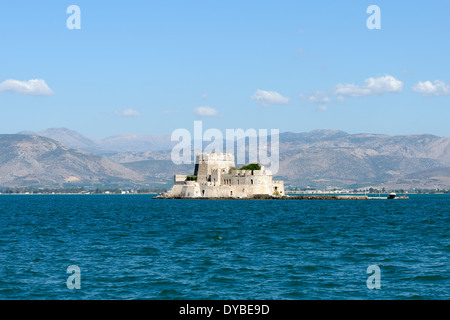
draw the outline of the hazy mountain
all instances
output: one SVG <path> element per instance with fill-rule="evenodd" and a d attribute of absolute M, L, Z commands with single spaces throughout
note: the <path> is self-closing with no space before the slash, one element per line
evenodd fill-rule
<path fill-rule="evenodd" d="M 25 131 L 19 132 L 19 134 L 35 135 L 49 138 L 60 142 L 70 148 L 78 149 L 99 154 L 111 154 L 119 152 L 143 152 L 165 150 L 169 150 L 177 143 L 170 141 L 171 135 L 148 135 L 126 134 L 118 135 L 101 139 L 99 138 L 88 138 L 75 131 L 64 128 L 51 128 L 37 132 Z"/>
<path fill-rule="evenodd" d="M 342 187 L 347 186 L 372 185 L 394 180 L 398 177 L 435 168 L 444 167 L 450 165 L 450 138 L 440 137 L 429 135 L 413 135 L 395 136 L 368 134 L 350 134 L 340 131 L 315 130 L 307 133 L 280 133 L 280 170 L 278 174 L 281 178 L 296 186 L 313 186 L 318 187 L 333 186 Z"/>
<path fill-rule="evenodd" d="M 415 173 L 404 175 L 391 181 L 384 182 L 382 186 L 388 189 L 407 189 L 413 187 L 417 189 L 437 189 L 450 188 L 450 167 L 443 167 L 441 168 L 436 168 L 423 171 Z"/>
<path fill-rule="evenodd" d="M 401 188 L 412 187 L 436 186 L 442 188 L 450 188 L 450 183 L 443 172 L 435 169 L 450 166 L 450 138 L 427 135 L 414 135 L 392 136 L 376 134 L 351 134 L 336 130 L 316 130 L 305 133 L 293 133 L 289 132 L 280 134 L 280 169 L 276 177 L 285 180 L 287 185 L 298 187 L 307 187 L 324 188 L 328 187 L 349 188 L 364 186 L 377 186 L 384 183 Z M 170 161 L 170 151 L 158 152 L 127 152 L 114 154 L 111 158 L 123 164 L 130 163 L 127 167 L 135 169 L 139 166 L 139 172 L 158 172 L 160 178 L 166 181 L 170 181 L 174 172 L 185 173 L 186 168 L 177 171 Z M 434 176 L 428 178 L 422 174 L 413 175 L 420 172 L 429 173 L 433 172 Z M 165 160 L 160 163 L 154 160 Z M 131 166 L 136 161 L 136 167 Z"/>
<path fill-rule="evenodd" d="M 308 133 L 284 133 L 280 134 L 280 153 L 302 150 L 318 149 L 341 150 L 351 150 L 354 155 L 362 157 L 366 156 L 395 156 L 409 158 L 427 158 L 436 160 L 444 164 L 450 164 L 450 138 L 436 136 L 427 134 L 417 135 L 406 135 L 392 136 L 376 134 L 350 134 L 340 131 L 315 130 Z"/>
<path fill-rule="evenodd" d="M 194 166 L 185 164 L 181 165 L 176 165 L 170 160 L 146 160 L 144 161 L 139 161 L 127 163 L 123 163 L 123 165 L 133 171 L 138 173 L 145 178 L 146 183 L 154 187 L 163 187 L 170 188 L 173 184 L 173 176 L 176 174 L 194 174 Z"/>
<path fill-rule="evenodd" d="M 91 139 L 86 137 L 75 131 L 64 128 L 50 128 L 38 132 L 26 131 L 19 132 L 18 134 L 22 134 L 40 136 L 49 138 L 57 141 L 61 143 L 65 146 L 70 148 L 82 150 L 97 153 L 104 153 L 109 152 L 100 145 L 95 142 Z"/>
<path fill-rule="evenodd" d="M 171 151 L 158 151 L 138 152 L 134 152 L 121 152 L 108 156 L 108 158 L 118 163 L 122 163 L 139 162 L 147 160 L 171 160 Z"/>
<path fill-rule="evenodd" d="M 35 136 L 15 134 L 0 135 L 0 186 L 5 187 L 34 186 L 56 186 L 79 185 L 83 186 L 94 185 L 131 185 L 144 182 L 142 176 L 120 164 L 116 163 L 105 157 L 83 151 L 67 148 L 59 142 L 48 138 Z"/>
<path fill-rule="evenodd" d="M 426 134 L 393 136 L 378 134 L 351 134 L 337 130 L 315 130 L 310 132 L 300 133 L 285 132 L 279 135 L 280 145 L 280 169 L 276 177 L 286 181 L 286 184 L 295 187 L 342 187 L 377 186 L 383 184 L 414 187 L 435 185 L 440 188 L 450 188 L 450 185 L 444 171 L 432 171 L 450 166 L 450 138 Z M 170 161 L 171 147 L 174 143 L 170 142 L 170 136 L 136 135 L 120 135 L 103 139 L 87 138 L 69 129 L 47 129 L 39 134 L 51 136 L 69 146 L 104 154 L 108 150 L 109 160 L 123 165 L 145 179 L 145 183 L 166 183 L 169 188 L 174 173 L 193 173 L 193 166 L 190 171 L 188 166 L 176 166 Z M 210 144 L 205 142 L 204 146 Z"/>
<path fill-rule="evenodd" d="M 171 142 L 171 135 L 168 134 L 164 135 L 145 135 L 127 134 L 123 134 L 105 138 L 100 140 L 96 140 L 97 144 L 106 149 L 111 150 L 117 152 L 146 152 L 151 151 L 170 150 L 177 142 Z"/>

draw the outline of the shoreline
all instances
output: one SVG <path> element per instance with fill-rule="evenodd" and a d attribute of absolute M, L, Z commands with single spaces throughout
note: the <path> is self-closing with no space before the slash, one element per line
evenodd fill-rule
<path fill-rule="evenodd" d="M 189 197 L 165 197 L 158 193 L 126 193 L 122 194 L 118 193 L 49 193 L 0 193 L 0 196 L 22 196 L 45 195 L 53 196 L 64 195 L 77 195 L 90 196 L 94 195 L 117 196 L 122 196 L 139 195 L 146 196 L 153 195 L 152 199 L 191 199 L 214 200 L 313 200 L 317 199 L 324 200 L 376 200 L 387 199 L 386 195 L 379 197 L 378 194 L 371 194 L 361 195 L 355 194 L 351 195 L 334 195 L 326 194 L 304 195 L 306 194 L 297 195 L 283 196 L 279 197 L 267 195 L 256 195 L 253 197 L 244 198 L 226 197 L 199 197 L 195 198 Z M 409 193 L 406 195 L 446 195 L 446 193 Z M 394 198 L 398 200 L 403 198 Z"/>
<path fill-rule="evenodd" d="M 188 200 L 360 200 L 383 199 L 388 199 L 386 198 L 371 198 L 367 196 L 353 196 L 345 195 L 347 196 L 325 195 L 305 195 L 291 196 L 275 197 L 267 195 L 256 195 L 252 197 L 241 198 L 227 197 L 213 197 L 215 198 L 207 197 L 199 197 L 195 198 L 189 197 L 171 197 L 157 196 L 152 199 L 165 199 Z"/>

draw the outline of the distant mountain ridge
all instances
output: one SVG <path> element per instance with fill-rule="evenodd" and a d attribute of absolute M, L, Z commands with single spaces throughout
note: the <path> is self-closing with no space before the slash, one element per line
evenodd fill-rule
<path fill-rule="evenodd" d="M 279 134 L 280 148 L 280 169 L 276 177 L 285 180 L 287 186 L 322 188 L 330 187 L 343 188 L 350 188 L 362 186 L 370 186 L 450 188 L 450 182 L 447 178 L 445 168 L 450 167 L 450 138 L 425 134 L 392 136 L 380 134 L 351 134 L 338 130 L 314 130 L 301 133 L 285 132 Z M 170 141 L 170 135 L 155 136 L 151 135 L 118 135 L 114 137 L 103 139 L 87 138 L 74 131 L 63 128 L 42 130 L 36 134 L 47 136 L 73 148 L 77 148 L 108 156 L 109 160 L 137 174 L 144 182 L 136 179 L 136 183 L 151 183 L 171 185 L 173 174 L 190 172 L 189 166 L 175 166 L 170 160 L 171 147 L 176 143 Z"/>
<path fill-rule="evenodd" d="M 369 185 L 377 186 L 383 184 L 394 186 L 405 176 L 412 177 L 415 173 L 428 172 L 429 169 L 450 167 L 450 138 L 433 136 L 428 134 L 418 135 L 393 136 L 376 134 L 350 134 L 343 131 L 333 130 L 315 130 L 310 132 L 302 133 L 287 132 L 279 134 L 280 146 L 280 169 L 277 176 L 292 186 L 322 188 L 331 187 L 342 188 Z M 151 171 L 152 162 L 145 162 L 145 160 L 161 160 L 170 161 L 170 151 L 158 152 L 130 152 L 118 153 L 109 157 L 115 161 L 125 164 L 136 162 L 136 166 L 140 166 L 142 171 Z M 430 185 L 421 174 L 422 179 L 407 180 L 414 181 L 417 186 L 422 187 Z M 436 186 L 449 185 L 444 178 Z"/>
<path fill-rule="evenodd" d="M 328 186 L 345 187 L 363 185 L 379 185 L 385 183 L 395 185 L 394 180 L 405 175 L 409 175 L 435 168 L 450 166 L 450 138 L 433 136 L 428 134 L 418 135 L 393 136 L 373 134 L 350 134 L 340 131 L 331 131 L 316 130 L 308 133 L 280 133 L 280 170 L 279 175 L 283 178 L 294 182 L 300 186 L 308 185 L 321 187 Z"/>
<path fill-rule="evenodd" d="M 22 187 L 26 186 L 47 187 L 111 185 L 133 185 L 145 181 L 142 176 L 131 170 L 102 156 L 87 152 L 68 148 L 56 141 L 45 137 L 16 134 L 2 134 L 0 138 L 0 187 Z"/>
<path fill-rule="evenodd" d="M 140 152 L 166 150 L 170 150 L 175 143 L 170 140 L 170 135 L 147 135 L 125 134 L 117 135 L 101 139 L 99 138 L 88 138 L 75 131 L 65 128 L 50 128 L 36 132 L 30 131 L 24 131 L 17 133 L 20 134 L 33 135 L 46 137 L 60 142 L 66 146 L 71 148 L 78 149 L 99 154 L 110 154 L 120 152 L 131 152 L 136 151 Z"/>
<path fill-rule="evenodd" d="M 61 143 L 65 146 L 70 148 L 82 150 L 95 153 L 106 153 L 109 151 L 102 147 L 96 142 L 90 138 L 86 137 L 75 131 L 64 128 L 51 128 L 36 132 L 30 131 L 24 131 L 17 133 L 19 134 L 32 135 L 46 137 L 52 139 Z"/>

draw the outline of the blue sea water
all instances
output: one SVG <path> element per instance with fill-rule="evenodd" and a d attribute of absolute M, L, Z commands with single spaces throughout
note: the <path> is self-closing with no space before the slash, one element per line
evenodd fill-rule
<path fill-rule="evenodd" d="M 304 299 L 450 299 L 450 195 L 412 195 L 409 200 L 212 200 L 155 200 L 149 195 L 0 195 L 0 299 Z M 80 267 L 80 289 L 68 289 L 66 282 L 70 275 L 66 271 L 71 264 Z M 369 275 L 366 268 L 376 264 L 380 269 L 380 289 L 369 289 L 366 283 Z"/>

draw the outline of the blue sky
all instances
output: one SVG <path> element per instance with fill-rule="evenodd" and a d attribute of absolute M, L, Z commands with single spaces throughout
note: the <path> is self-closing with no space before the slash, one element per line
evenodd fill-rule
<path fill-rule="evenodd" d="M 180 127 L 193 131 L 193 120 L 202 120 L 204 129 L 249 128 L 301 132 L 317 129 L 338 129 L 353 133 L 374 133 L 397 134 L 429 133 L 442 136 L 450 136 L 450 40 L 450 2 L 442 0 L 416 1 L 259 1 L 61 1 L 18 1 L 3 2 L 0 6 L 0 83 L 1 133 L 15 133 L 22 130 L 40 130 L 51 127 L 67 127 L 88 136 L 103 137 L 124 133 L 149 134 L 167 134 Z M 66 25 L 68 6 L 75 4 L 81 9 L 81 30 L 69 30 Z M 365 23 L 370 16 L 365 10 L 371 5 L 378 5 L 381 10 L 381 30 L 369 30 Z"/>

